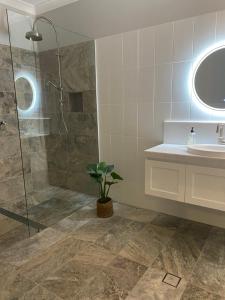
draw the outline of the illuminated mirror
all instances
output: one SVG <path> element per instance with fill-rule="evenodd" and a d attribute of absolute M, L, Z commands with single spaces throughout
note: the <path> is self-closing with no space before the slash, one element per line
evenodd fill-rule
<path fill-rule="evenodd" d="M 23 72 L 16 74 L 15 82 L 16 94 L 17 98 L 18 110 L 21 114 L 24 114 L 32 111 L 37 104 L 37 85 L 36 80 L 31 74 Z"/>
<path fill-rule="evenodd" d="M 197 61 L 194 65 L 192 83 L 193 81 L 193 88 L 195 97 L 200 103 L 209 108 L 216 110 L 221 111 L 225 110 L 225 45 L 221 46 L 218 46 L 205 52 Z"/>
<path fill-rule="evenodd" d="M 15 83 L 16 87 L 17 100 L 18 106 L 20 110 L 25 110 L 29 109 L 32 104 L 33 98 L 33 93 L 32 88 L 30 82 L 26 80 L 27 79 L 20 77 L 22 78 L 18 78 Z"/>

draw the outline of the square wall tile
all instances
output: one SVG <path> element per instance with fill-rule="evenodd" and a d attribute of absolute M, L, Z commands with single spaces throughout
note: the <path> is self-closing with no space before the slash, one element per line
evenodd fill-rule
<path fill-rule="evenodd" d="M 123 63 L 125 67 L 132 68 L 137 68 L 138 66 L 138 32 L 136 31 L 132 31 L 123 34 Z"/>
<path fill-rule="evenodd" d="M 153 101 L 154 93 L 154 89 L 155 71 L 155 67 L 149 67 L 145 68 L 140 68 L 138 78 L 138 97 L 139 101 L 145 101 L 149 102 Z"/>
<path fill-rule="evenodd" d="M 139 32 L 139 56 L 140 67 L 149 67 L 154 65 L 155 63 L 155 31 L 154 27 L 150 27 L 142 29 Z"/>
<path fill-rule="evenodd" d="M 202 53 L 201 52 L 208 48 L 210 46 L 214 43 L 215 43 L 216 21 L 216 13 L 210 13 L 212 14 L 208 14 L 196 17 L 194 20 L 194 49 L 194 58 L 195 58 Z"/>
<path fill-rule="evenodd" d="M 155 91 L 155 95 L 157 99 L 162 102 L 170 102 L 172 98 L 172 64 L 164 64 L 156 66 L 156 74 Z"/>
<path fill-rule="evenodd" d="M 161 25 L 157 26 L 155 30 L 156 30 L 155 35 L 156 33 L 155 41 L 156 45 L 155 46 L 155 52 L 156 64 L 167 63 L 172 61 L 173 53 L 173 23 L 168 23 Z"/>
<path fill-rule="evenodd" d="M 174 63 L 173 66 L 173 76 L 172 95 L 172 101 L 175 102 L 181 102 L 190 101 L 192 97 L 192 91 L 190 90 L 189 83 L 189 79 L 192 69 L 192 62 L 182 62 L 178 63 Z"/>
<path fill-rule="evenodd" d="M 194 28 L 194 24 L 193 19 L 188 19 L 186 20 L 178 21 L 174 23 L 174 50 L 173 57 L 174 61 L 179 62 L 179 61 L 188 60 L 192 59 L 193 55 L 193 42 Z"/>

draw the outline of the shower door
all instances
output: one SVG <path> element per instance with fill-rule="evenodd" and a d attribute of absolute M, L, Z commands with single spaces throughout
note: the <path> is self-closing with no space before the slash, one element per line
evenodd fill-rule
<path fill-rule="evenodd" d="M 26 33 L 32 30 L 34 20 L 30 17 L 9 11 L 9 22 L 16 93 L 18 106 L 19 125 L 23 162 L 28 215 L 30 225 L 41 230 L 58 222 L 71 214 L 94 199 L 97 194 L 97 189 L 86 173 L 86 165 L 98 161 L 98 137 L 96 97 L 95 62 L 95 45 L 93 40 L 73 32 L 66 31 L 56 26 L 56 32 L 60 45 L 60 55 L 63 92 L 63 100 L 61 104 L 59 85 L 59 68 L 56 43 L 56 35 L 50 23 L 38 20 L 36 29 L 43 37 L 43 41 L 35 42 L 25 39 Z"/>
<path fill-rule="evenodd" d="M 18 117 L 16 103 L 15 91 L 10 47 L 7 14 L 6 9 L 0 6 L 0 253 L 7 250 L 16 243 L 28 237 L 28 223 L 27 214 L 25 193 L 23 171 L 23 163 L 21 158 L 20 135 L 18 123 Z"/>

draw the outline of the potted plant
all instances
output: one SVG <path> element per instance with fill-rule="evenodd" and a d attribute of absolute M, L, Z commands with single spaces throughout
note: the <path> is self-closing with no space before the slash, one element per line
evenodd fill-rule
<path fill-rule="evenodd" d="M 97 216 L 101 218 L 105 218 L 110 217 L 113 215 L 113 205 L 112 200 L 109 196 L 109 193 L 111 186 L 124 179 L 114 171 L 114 165 L 108 165 L 104 162 L 100 162 L 96 164 L 91 164 L 87 166 L 87 171 L 91 178 L 92 178 L 96 181 L 99 186 L 99 198 L 97 201 Z"/>

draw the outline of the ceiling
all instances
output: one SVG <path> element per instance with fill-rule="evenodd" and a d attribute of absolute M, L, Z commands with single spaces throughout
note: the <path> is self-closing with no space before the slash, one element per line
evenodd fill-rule
<path fill-rule="evenodd" d="M 186 18 L 219 10 L 225 9 L 225 0 L 83 0 L 70 4 L 55 10 L 50 11 L 45 15 L 52 19 L 58 25 L 68 30 L 74 31 L 92 38 L 99 38 L 105 36 L 119 33 L 155 25 Z"/>
<path fill-rule="evenodd" d="M 186 18 L 219 10 L 225 10 L 225 0 L 0 0 L 1 3 L 8 7 L 12 7 L 18 10 L 35 15 L 43 14 L 51 19 L 59 26 L 72 32 L 75 32 L 95 39 L 105 36 L 137 29 Z"/>
<path fill-rule="evenodd" d="M 41 14 L 54 9 L 79 1 L 80 0 L 0 0 L 0 4 L 2 4 L 8 7 L 34 15 Z"/>

